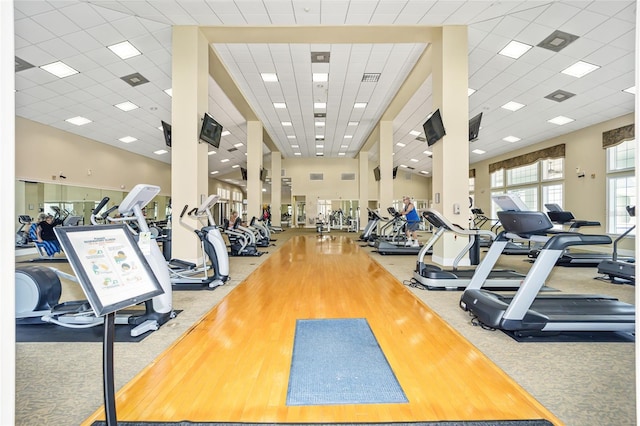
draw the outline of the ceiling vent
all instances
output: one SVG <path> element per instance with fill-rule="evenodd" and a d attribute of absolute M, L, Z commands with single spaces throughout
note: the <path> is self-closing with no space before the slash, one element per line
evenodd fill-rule
<path fill-rule="evenodd" d="M 556 52 L 559 52 L 571 43 L 579 38 L 578 36 L 557 30 L 550 35 L 538 44 L 537 46 Z"/>
<path fill-rule="evenodd" d="M 561 90 L 557 90 L 546 96 L 544 98 L 549 99 L 558 102 L 562 102 L 574 96 L 576 94 Z"/>
<path fill-rule="evenodd" d="M 230 149 L 228 149 L 228 152 L 233 152 L 238 150 L 238 149 L 234 147 Z"/>
<path fill-rule="evenodd" d="M 381 74 L 379 73 L 364 73 L 362 77 L 361 83 L 362 82 L 378 82 L 379 79 Z"/>
<path fill-rule="evenodd" d="M 309 180 L 314 181 L 323 181 L 323 173 L 310 173 L 309 176 Z"/>
<path fill-rule="evenodd" d="M 317 112 L 319 113 L 314 113 L 314 118 L 326 118 L 326 113 L 325 113 Z"/>
<path fill-rule="evenodd" d="M 135 87 L 149 82 L 149 80 L 148 80 L 139 73 L 136 73 L 125 76 L 120 78 L 123 80 L 133 87 Z"/>
<path fill-rule="evenodd" d="M 406 166 L 407 169 L 411 170 L 415 170 L 415 168 L 410 166 Z"/>
<path fill-rule="evenodd" d="M 341 180 L 346 181 L 354 181 L 355 179 L 355 173 L 342 173 L 341 176 Z"/>
<path fill-rule="evenodd" d="M 315 141 L 323 141 L 326 139 L 323 137 L 317 137 L 316 136 Z"/>
<path fill-rule="evenodd" d="M 311 52 L 311 62 L 314 63 L 329 63 L 330 61 L 330 52 Z"/>
<path fill-rule="evenodd" d="M 426 138 L 421 136 L 418 136 L 414 139 L 421 142 L 426 142 Z"/>
<path fill-rule="evenodd" d="M 33 67 L 35 66 L 27 62 L 16 56 L 15 58 L 14 56 L 15 62 L 15 71 L 16 73 Z"/>

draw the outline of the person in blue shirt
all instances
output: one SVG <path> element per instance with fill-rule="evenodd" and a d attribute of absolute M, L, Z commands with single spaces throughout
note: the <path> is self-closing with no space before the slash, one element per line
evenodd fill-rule
<path fill-rule="evenodd" d="M 416 209 L 409 196 L 404 196 L 403 198 L 404 208 L 401 214 L 404 215 L 407 221 L 406 229 L 407 241 L 407 245 L 416 247 L 420 245 L 417 238 L 417 231 L 419 227 L 420 222 L 420 218 Z"/>

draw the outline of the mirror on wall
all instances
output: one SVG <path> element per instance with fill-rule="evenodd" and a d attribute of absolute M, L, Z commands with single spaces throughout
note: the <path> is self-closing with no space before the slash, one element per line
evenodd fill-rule
<path fill-rule="evenodd" d="M 92 211 L 104 197 L 110 197 L 106 209 L 119 204 L 129 192 L 124 191 L 108 190 L 50 183 L 23 181 L 16 181 L 16 209 L 15 213 L 16 221 L 19 215 L 27 215 L 35 220 L 40 212 L 51 214 L 58 217 L 69 225 L 89 225 Z M 170 215 L 170 197 L 163 195 L 158 195 L 145 207 L 144 212 L 149 221 L 157 222 L 166 220 Z"/>

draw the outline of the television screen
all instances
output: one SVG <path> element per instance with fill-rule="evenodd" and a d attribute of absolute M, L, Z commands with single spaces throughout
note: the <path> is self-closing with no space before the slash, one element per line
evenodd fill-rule
<path fill-rule="evenodd" d="M 247 179 L 247 169 L 242 167 L 240 168 L 242 179 L 242 180 L 246 181 Z"/>
<path fill-rule="evenodd" d="M 478 138 L 480 127 L 482 117 L 483 113 L 482 112 L 477 115 L 469 120 L 469 142 L 473 141 Z"/>
<path fill-rule="evenodd" d="M 396 179 L 397 176 L 398 166 L 397 166 L 393 168 L 393 179 Z"/>
<path fill-rule="evenodd" d="M 379 166 L 378 166 L 373 169 L 374 177 L 376 181 L 380 181 L 381 177 L 380 173 L 380 169 Z"/>
<path fill-rule="evenodd" d="M 163 121 L 161 121 L 161 123 L 163 131 L 166 144 L 169 147 L 171 147 L 171 125 Z"/>
<path fill-rule="evenodd" d="M 428 145 L 430 146 L 439 141 L 442 137 L 446 135 L 445 129 L 443 124 L 441 114 L 438 108 L 425 122 L 423 125 L 423 128 Z"/>
<path fill-rule="evenodd" d="M 203 120 L 201 129 L 199 137 L 202 141 L 207 143 L 211 145 L 216 148 L 219 148 L 221 135 L 223 128 L 209 113 L 205 113 Z"/>
<path fill-rule="evenodd" d="M 260 179 L 263 183 L 264 182 L 266 181 L 267 173 L 267 169 L 261 168 L 260 173 Z"/>

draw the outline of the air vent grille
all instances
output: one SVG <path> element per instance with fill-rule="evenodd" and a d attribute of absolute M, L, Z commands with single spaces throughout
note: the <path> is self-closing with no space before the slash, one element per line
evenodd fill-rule
<path fill-rule="evenodd" d="M 323 181 L 323 173 L 310 173 L 309 176 L 309 180 L 312 181 Z"/>
<path fill-rule="evenodd" d="M 314 63 L 329 63 L 330 61 L 330 52 L 311 52 L 311 62 Z"/>
<path fill-rule="evenodd" d="M 228 148 L 228 152 L 233 152 L 238 150 L 238 149 L 234 147 L 229 149 Z"/>
<path fill-rule="evenodd" d="M 141 85 L 150 82 L 146 78 L 139 73 L 135 73 L 120 78 L 126 82 L 133 87 Z"/>
<path fill-rule="evenodd" d="M 355 179 L 355 173 L 342 173 L 341 176 L 341 180 L 346 181 L 354 181 Z"/>
<path fill-rule="evenodd" d="M 426 138 L 421 136 L 418 136 L 414 139 L 419 141 L 422 142 L 426 142 Z"/>
<path fill-rule="evenodd" d="M 560 31 L 556 30 L 546 38 L 537 45 L 537 46 L 556 52 L 560 51 L 579 38 L 578 36 Z"/>
<path fill-rule="evenodd" d="M 362 77 L 361 83 L 362 82 L 378 82 L 381 74 L 379 73 L 364 73 Z"/>
<path fill-rule="evenodd" d="M 576 95 L 573 93 L 562 90 L 557 90 L 544 97 L 548 99 L 558 102 L 562 102 Z"/>

